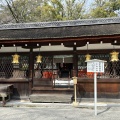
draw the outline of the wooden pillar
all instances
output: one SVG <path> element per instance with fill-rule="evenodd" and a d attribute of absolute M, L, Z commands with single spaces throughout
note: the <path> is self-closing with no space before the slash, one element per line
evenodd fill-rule
<path fill-rule="evenodd" d="M 76 47 L 75 45 L 73 48 L 73 70 L 74 74 L 73 72 L 73 77 L 77 77 L 78 75 L 78 57 Z M 74 100 L 75 98 L 75 89 L 76 89 L 76 93 L 77 95 L 78 93 L 78 87 L 76 85 L 76 88 L 75 88 L 75 84 L 74 87 Z M 77 96 L 76 95 L 76 97 L 77 97 Z"/>
<path fill-rule="evenodd" d="M 73 73 L 74 71 L 73 76 L 76 76 L 77 78 L 78 74 L 78 57 L 76 47 L 75 45 L 73 48 Z"/>
<path fill-rule="evenodd" d="M 34 66 L 33 61 L 33 48 L 30 48 L 29 61 L 29 78 L 32 78 L 33 72 L 33 64 Z"/>
<path fill-rule="evenodd" d="M 33 78 L 34 72 L 33 74 L 34 70 L 34 61 L 33 52 L 33 48 L 30 48 L 29 61 L 29 78 L 31 81 L 31 85 L 30 85 L 32 89 L 33 85 Z M 30 87 L 28 88 L 30 89 Z M 30 90 L 30 91 L 31 91 L 32 90 Z"/>

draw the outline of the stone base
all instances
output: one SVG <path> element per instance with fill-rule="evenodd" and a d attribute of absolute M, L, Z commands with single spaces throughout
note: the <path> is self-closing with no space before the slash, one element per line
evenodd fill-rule
<path fill-rule="evenodd" d="M 66 103 L 70 103 L 71 101 L 72 95 L 56 94 L 34 94 L 30 95 L 30 101 L 35 103 L 42 102 L 42 103 L 46 102 L 50 103 L 50 102 L 54 103 L 55 102 Z"/>

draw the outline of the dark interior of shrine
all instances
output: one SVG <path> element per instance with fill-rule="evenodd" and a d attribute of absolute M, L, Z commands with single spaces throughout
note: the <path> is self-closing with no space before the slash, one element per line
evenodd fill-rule
<path fill-rule="evenodd" d="M 71 75 L 71 71 L 73 68 L 73 63 L 58 63 L 59 73 L 58 71 L 59 77 L 60 78 L 69 78 Z"/>

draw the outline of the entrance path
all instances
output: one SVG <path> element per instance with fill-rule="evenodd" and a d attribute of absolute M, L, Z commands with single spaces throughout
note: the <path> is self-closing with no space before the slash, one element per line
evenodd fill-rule
<path fill-rule="evenodd" d="M 120 107 L 102 107 L 98 109 L 98 115 L 96 116 L 94 116 L 94 110 L 90 108 L 76 108 L 72 107 L 68 108 L 56 108 L 38 107 L 1 107 L 0 110 L 0 120 L 120 120 Z"/>
<path fill-rule="evenodd" d="M 73 107 L 72 103 L 31 103 L 28 98 L 25 100 L 12 100 L 8 102 L 7 101 L 6 107 L 0 107 L 0 120 L 120 120 L 120 105 L 119 100 L 117 100 L 114 102 L 109 101 L 105 99 L 106 100 L 100 100 L 102 101 L 98 102 L 98 112 L 97 110 L 98 115 L 96 117 L 94 114 L 94 104 L 93 99 L 90 101 L 84 99 L 84 102 L 80 102 L 78 107 Z M 105 102 L 102 102 L 103 101 Z M 106 102 L 107 101 L 109 102 Z"/>

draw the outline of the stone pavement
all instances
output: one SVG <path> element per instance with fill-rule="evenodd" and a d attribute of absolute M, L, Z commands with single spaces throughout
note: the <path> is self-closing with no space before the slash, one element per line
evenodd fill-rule
<path fill-rule="evenodd" d="M 6 107 L 0 107 L 0 120 L 120 120 L 120 105 L 119 100 L 114 101 L 116 102 L 111 102 L 110 100 L 107 102 L 106 103 L 103 99 L 104 102 L 98 102 L 97 112 L 98 114 L 96 117 L 94 114 L 94 103 L 91 99 L 91 101 L 81 101 L 77 107 L 75 107 L 71 104 L 73 103 L 31 103 L 28 98 L 25 100 L 12 100 L 8 102 L 7 101 Z"/>

